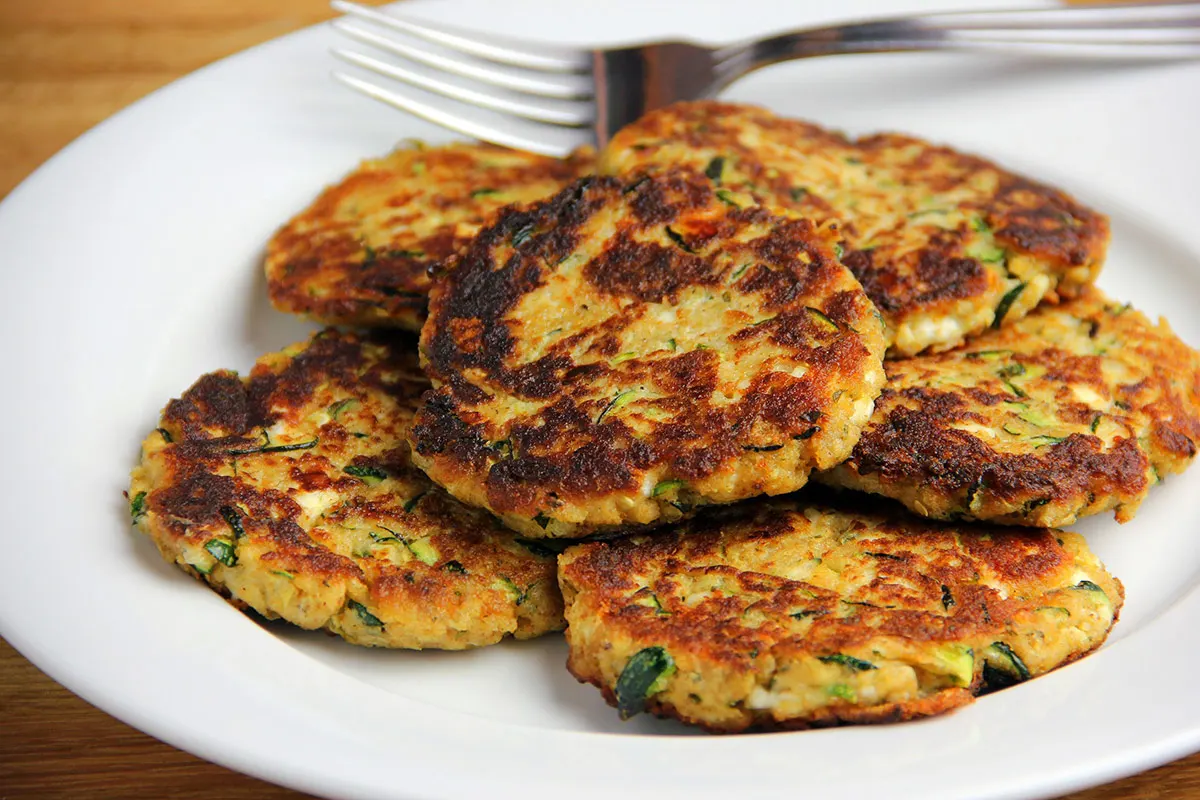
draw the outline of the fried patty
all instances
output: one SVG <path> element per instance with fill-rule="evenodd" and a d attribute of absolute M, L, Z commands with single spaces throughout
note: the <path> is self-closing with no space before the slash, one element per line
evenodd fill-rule
<path fill-rule="evenodd" d="M 747 192 L 777 211 L 823 221 L 840 220 L 846 248 L 843 260 L 861 282 L 888 322 L 891 356 L 947 349 L 999 322 L 1018 319 L 1045 298 L 1072 297 L 1095 279 L 1105 254 L 1109 233 L 1107 219 L 1061 191 L 1006 171 L 988 161 L 906 136 L 887 133 L 854 140 L 808 123 L 780 118 L 759 107 L 705 101 L 679 104 L 653 112 L 619 132 L 600 155 L 599 171 L 610 174 L 629 174 L 682 165 L 704 172 L 715 186 Z"/>
<path fill-rule="evenodd" d="M 576 537 L 600 530 L 673 521 L 703 505 L 791 491 L 804 484 L 812 467 L 832 466 L 850 453 L 882 384 L 883 325 L 863 290 L 835 256 L 836 231 L 804 220 L 780 218 L 688 171 L 625 182 L 616 178 L 584 178 L 546 202 L 526 210 L 511 209 L 476 238 L 456 268 L 434 286 L 421 342 L 423 363 L 438 389 L 427 396 L 411 432 L 415 463 L 460 500 L 499 514 L 508 526 L 532 537 Z"/>
<path fill-rule="evenodd" d="M 860 512 L 793 499 L 733 506 L 659 536 L 641 535 L 613 542 L 574 545 L 559 560 L 559 578 L 566 604 L 569 669 L 580 681 L 591 683 L 626 717 L 645 710 L 717 731 L 899 721 L 940 713 L 971 702 L 975 694 L 1037 676 L 1089 653 L 1105 641 L 1123 602 L 1123 590 L 1076 533 L 944 524 L 912 518 L 900 509 Z"/>
<path fill-rule="evenodd" d="M 593 168 L 593 153 L 584 149 L 564 161 L 484 144 L 461 143 L 430 147 L 414 143 L 381 159 L 366 161 L 339 183 L 325 190 L 310 207 L 286 224 L 269 242 L 265 264 L 269 294 L 276 308 L 328 324 L 401 327 L 418 331 L 424 318 L 430 280 L 428 269 L 453 254 L 505 205 L 544 199 Z"/>
<path fill-rule="evenodd" d="M 1092 287 L 1078 299 L 1059 306 L 1043 306 L 1024 319 L 980 337 L 957 351 L 887 363 L 888 382 L 866 431 L 847 463 L 820 477 L 821 481 L 892 497 L 922 515 L 945 519 L 969 518 L 1007 524 L 1057 526 L 1112 509 L 1120 522 L 1130 520 L 1150 488 L 1166 475 L 1183 471 L 1195 457 L 1200 439 L 1200 355 L 1178 339 L 1164 321 L 1156 325 L 1127 305 L 1117 304 Z"/>
<path fill-rule="evenodd" d="M 164 409 L 159 428 L 144 441 L 142 460 L 133 473 L 130 493 L 133 522 L 154 540 L 165 559 L 206 582 L 236 605 L 310 629 L 323 628 L 355 644 L 390 647 L 459 649 L 495 643 L 507 635 L 527 639 L 563 627 L 562 606 L 555 579 L 555 556 L 537 543 L 522 544 L 486 514 L 464 506 L 430 483 L 411 463 L 404 439 L 418 396 L 428 386 L 419 371 L 412 338 L 363 337 L 331 330 L 259 361 L 246 380 L 227 370 L 206 375 Z"/>

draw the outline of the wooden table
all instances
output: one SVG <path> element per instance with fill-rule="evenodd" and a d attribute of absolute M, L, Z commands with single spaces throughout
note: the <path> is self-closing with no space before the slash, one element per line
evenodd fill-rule
<path fill-rule="evenodd" d="M 0 13 L 0 198 L 75 136 L 154 89 L 215 59 L 328 17 L 327 0 L 1 0 Z M 82 701 L 46 677 L 0 639 L 0 800 L 47 798 L 301 798 L 305 795 L 273 786 L 208 763 L 140 733 Z M 1200 800 L 1200 754 L 1149 772 L 1072 796 L 1071 800 L 1151 799 Z"/>

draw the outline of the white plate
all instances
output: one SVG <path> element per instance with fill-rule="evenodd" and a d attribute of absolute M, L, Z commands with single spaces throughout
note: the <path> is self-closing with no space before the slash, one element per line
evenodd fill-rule
<path fill-rule="evenodd" d="M 101 125 L 47 164 L 0 205 L 0 332 L 5 349 L 3 500 L 8 516 L 0 562 L 0 620 L 5 638 L 57 680 L 105 710 L 155 736 L 224 765 L 311 792 L 348 797 L 467 798 L 490 796 L 605 798 L 846 796 L 1015 798 L 1050 795 L 1109 780 L 1200 749 L 1200 684 L 1189 675 L 1199 656 L 1200 470 L 1168 480 L 1126 527 L 1102 518 L 1079 527 L 1127 588 L 1128 605 L 1110 643 L 1093 657 L 939 719 L 903 725 L 736 737 L 687 736 L 681 726 L 645 719 L 621 725 L 592 688 L 578 685 L 562 668 L 566 650 L 558 637 L 461 654 L 368 652 L 317 634 L 265 630 L 162 561 L 148 541 L 130 531 L 123 491 L 141 439 L 163 404 L 208 369 L 249 366 L 255 357 L 303 337 L 307 327 L 269 309 L 258 264 L 263 243 L 277 225 L 362 156 L 385 152 L 401 137 L 445 138 L 445 134 L 338 89 L 327 77 L 331 36 L 325 28 L 304 31 L 217 64 L 171 86 Z M 786 65 L 748 78 L 729 95 L 858 132 L 892 128 L 954 143 L 1060 183 L 1113 215 L 1114 243 L 1102 286 L 1150 312 L 1167 314 L 1185 340 L 1200 345 L 1200 255 L 1194 234 L 1200 214 L 1200 64 L 1124 66 L 1041 64 L 986 57 L 858 56 Z M 716 3 L 652 4 L 615 0 L 586 4 L 476 2 L 407 6 L 415 13 L 514 34 L 577 42 L 688 33 L 715 41 L 831 15 L 799 3 L 739 1 L 736 15 Z M 878 0 L 858 0 L 853 13 L 879 12 Z"/>

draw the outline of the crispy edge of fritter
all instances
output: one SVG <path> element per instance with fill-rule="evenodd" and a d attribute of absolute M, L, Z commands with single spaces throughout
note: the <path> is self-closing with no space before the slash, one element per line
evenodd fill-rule
<path fill-rule="evenodd" d="M 506 204 L 475 193 L 494 188 L 498 180 L 516 188 L 546 183 L 560 186 L 591 171 L 595 152 L 583 147 L 562 160 L 504 149 L 490 144 L 460 142 L 439 146 L 403 147 L 382 158 L 366 160 L 338 182 L 329 186 L 305 209 L 282 226 L 269 240 L 264 263 L 269 298 L 276 309 L 326 324 L 420 329 L 425 317 L 431 273 L 462 248 Z M 436 213 L 453 217 L 431 235 L 415 238 L 404 226 L 395 231 L 377 225 L 336 221 L 337 211 L 359 194 L 387 193 L 389 185 L 396 184 L 395 193 L 416 183 L 413 178 L 399 179 L 400 173 L 411 174 L 418 163 L 425 183 L 448 180 L 469 191 L 476 180 L 481 184 L 458 202 L 465 204 L 456 208 L 441 195 L 416 197 L 415 202 L 443 206 Z M 523 166 L 481 171 L 474 162 L 493 153 L 527 160 Z M 387 208 L 407 208 L 391 199 Z M 414 203 L 412 192 L 397 195 Z M 323 287 L 327 296 L 313 294 Z M 523 196 L 518 202 L 536 199 Z M 386 244 L 378 240 L 386 233 Z"/>
<path fill-rule="evenodd" d="M 1087 386 L 1084 358 L 1098 371 L 1102 358 L 1117 358 L 1127 366 L 1139 361 L 1141 380 L 1113 391 L 1116 408 L 1104 412 L 1130 432 L 1108 449 L 1095 433 L 1072 432 L 1065 440 L 1021 454 L 1001 453 L 973 434 L 944 426 L 970 412 L 970 398 L 917 384 L 899 386 L 890 379 L 876 405 L 874 415 L 849 460 L 830 471 L 813 476 L 815 481 L 894 498 L 916 513 L 936 519 L 972 519 L 996 524 L 1062 527 L 1081 518 L 1111 510 L 1119 523 L 1131 520 L 1153 486 L 1170 474 L 1182 473 L 1195 458 L 1200 437 L 1200 354 L 1176 337 L 1164 319 L 1155 324 L 1137 310 L 1116 303 L 1091 286 L 1074 301 L 1041 310 L 1011 326 L 989 333 L 952 352 L 886 364 L 906 375 L 920 374 L 922 363 L 939 364 L 970 353 L 1012 351 L 1019 356 L 1044 355 L 1056 359 L 1055 371 L 1067 387 L 1073 369 L 1078 385 Z M 1069 315 L 1097 331 L 1112 334 L 1127 349 L 1119 356 L 1070 353 L 1060 355 L 1058 344 L 1024 332 L 1039 325 L 1041 315 Z M 1139 395 L 1150 390 L 1149 403 Z"/>

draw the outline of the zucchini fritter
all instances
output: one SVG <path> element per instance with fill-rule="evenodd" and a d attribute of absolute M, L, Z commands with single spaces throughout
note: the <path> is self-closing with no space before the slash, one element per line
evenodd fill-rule
<path fill-rule="evenodd" d="M 1168 474 L 1182 472 L 1195 457 L 1200 439 L 1200 355 L 1178 339 L 1164 322 L 1154 326 L 1144 315 L 1090 288 L 1078 299 L 1058 306 L 1043 306 L 1022 320 L 978 338 L 953 352 L 887 363 L 888 382 L 865 433 L 847 462 L 819 478 L 824 482 L 889 496 L 922 515 L 944 519 L 969 518 L 1008 524 L 1066 526 L 1081 517 L 1113 509 L 1119 522 L 1130 520 L 1151 486 Z"/>
<path fill-rule="evenodd" d="M 685 170 L 627 183 L 613 177 L 582 179 L 546 202 L 525 210 L 510 209 L 478 236 L 455 268 L 432 288 L 429 319 L 422 331 L 422 360 L 437 389 L 427 396 L 410 434 L 416 464 L 467 504 L 488 508 L 526 536 L 579 537 L 594 531 L 674 521 L 703 505 L 791 491 L 804 484 L 812 467 L 831 467 L 850 453 L 882 384 L 883 325 L 860 286 L 835 257 L 836 231 L 804 220 L 785 220 Z"/>
<path fill-rule="evenodd" d="M 905 357 L 928 349 L 945 350 L 1003 320 L 1017 320 L 1044 298 L 1071 297 L 1095 279 L 1103 260 L 1109 235 L 1107 219 L 1062 192 L 1008 172 L 982 159 L 899 134 L 879 134 L 855 140 L 804 122 L 780 118 L 758 107 L 704 101 L 678 104 L 651 113 L 619 132 L 600 155 L 599 171 L 608 174 L 632 174 L 671 166 L 686 166 L 705 173 L 715 185 L 749 193 L 776 211 L 821 221 L 839 220 L 846 243 L 845 264 L 855 273 L 888 322 L 890 355 Z"/>
<path fill-rule="evenodd" d="M 453 254 L 505 205 L 545 199 L 574 179 L 592 171 L 593 153 L 583 149 L 564 161 L 484 144 L 462 143 L 428 147 L 416 143 L 380 159 L 366 161 L 339 183 L 326 189 L 313 204 L 277 232 L 269 244 L 265 263 L 270 299 L 279 310 L 300 314 L 322 323 L 397 327 L 418 330 L 424 318 L 429 284 L 428 268 Z"/>
<path fill-rule="evenodd" d="M 310 629 L 324 628 L 355 644 L 390 647 L 458 649 L 494 643 L 508 635 L 526 639 L 563 627 L 554 556 L 538 544 L 523 545 L 485 513 L 465 507 L 433 485 L 410 463 L 404 436 L 418 397 L 428 386 L 419 371 L 411 338 L 369 338 L 328 330 L 304 343 L 262 358 L 245 381 L 229 370 L 206 375 L 164 410 L 160 427 L 144 441 L 142 460 L 133 473 L 130 495 L 133 521 L 155 541 L 162 555 L 242 607 Z"/>
<path fill-rule="evenodd" d="M 898 508 L 865 513 L 789 499 L 725 508 L 668 533 L 569 547 L 559 560 L 559 577 L 566 604 L 569 669 L 580 681 L 595 684 L 624 717 L 646 710 L 716 731 L 898 721 L 936 714 L 969 703 L 978 692 L 1010 685 L 1077 659 L 1103 644 L 1123 604 L 1123 589 L 1089 550 L 1081 535 L 1056 531 L 948 526 L 911 517 Z"/>

